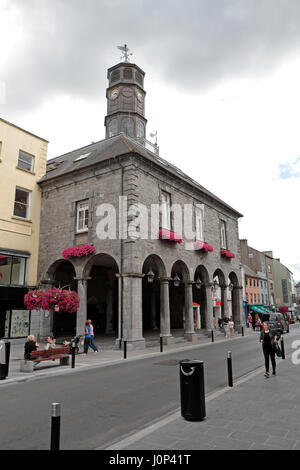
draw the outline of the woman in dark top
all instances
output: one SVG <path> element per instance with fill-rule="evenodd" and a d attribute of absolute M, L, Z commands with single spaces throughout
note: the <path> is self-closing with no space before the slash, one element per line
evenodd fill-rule
<path fill-rule="evenodd" d="M 24 347 L 24 359 L 29 360 L 30 360 L 30 358 L 31 352 L 37 350 L 37 349 L 39 346 L 39 344 L 35 342 L 35 336 L 33 335 L 29 335 L 27 338 L 27 340 Z M 37 362 L 33 363 L 35 364 L 35 365 L 39 363 Z"/>
<path fill-rule="evenodd" d="M 263 351 L 265 359 L 265 366 L 266 372 L 264 374 L 266 378 L 269 378 L 269 363 L 271 358 L 272 367 L 273 371 L 272 374 L 275 375 L 276 371 L 275 348 L 274 347 L 276 339 L 277 341 L 280 337 L 280 333 L 270 330 L 269 323 L 267 322 L 263 322 L 263 327 L 260 334 L 260 341 L 262 344 Z"/>

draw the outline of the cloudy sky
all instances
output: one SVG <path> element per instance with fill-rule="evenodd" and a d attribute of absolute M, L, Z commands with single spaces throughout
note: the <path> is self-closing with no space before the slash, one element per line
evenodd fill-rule
<path fill-rule="evenodd" d="M 121 60 L 116 46 L 127 43 L 133 55 L 131 60 L 145 70 L 147 133 L 157 131 L 161 156 L 180 168 L 244 215 L 240 222 L 240 238 L 247 238 L 249 245 L 261 251 L 270 250 L 293 272 L 295 280 L 300 280 L 300 262 L 298 213 L 300 185 L 300 141 L 299 137 L 300 97 L 300 0 L 25 0 L 0 0 L 0 116 L 50 141 L 49 158 L 104 138 L 104 119 L 106 112 L 107 69 Z"/>

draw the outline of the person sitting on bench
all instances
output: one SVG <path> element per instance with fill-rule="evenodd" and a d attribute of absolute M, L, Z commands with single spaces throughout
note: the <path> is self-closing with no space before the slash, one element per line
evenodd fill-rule
<path fill-rule="evenodd" d="M 24 346 L 24 359 L 26 360 L 30 360 L 31 353 L 32 351 L 36 351 L 39 346 L 40 345 L 36 342 L 35 341 L 35 336 L 33 335 L 29 335 L 27 338 L 27 340 Z M 38 362 L 34 362 L 34 366 L 35 366 L 40 363 Z"/>

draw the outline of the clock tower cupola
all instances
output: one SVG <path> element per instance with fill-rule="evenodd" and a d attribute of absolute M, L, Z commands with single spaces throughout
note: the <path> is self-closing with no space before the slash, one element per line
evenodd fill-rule
<path fill-rule="evenodd" d="M 129 62 L 128 46 L 126 45 L 118 47 L 123 51 L 122 62 L 108 69 L 107 77 L 109 81 L 109 86 L 106 93 L 107 103 L 107 114 L 105 118 L 106 139 L 122 132 L 132 138 L 144 143 L 146 135 L 146 127 L 147 121 L 144 116 L 145 108 L 145 100 L 144 79 L 145 73 L 136 65 Z"/>

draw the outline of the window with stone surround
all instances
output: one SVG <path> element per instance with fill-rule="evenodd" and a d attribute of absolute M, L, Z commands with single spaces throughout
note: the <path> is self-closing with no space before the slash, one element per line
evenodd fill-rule
<path fill-rule="evenodd" d="M 220 226 L 221 244 L 221 249 L 227 249 L 227 242 L 226 229 L 226 225 L 225 221 L 221 220 L 220 222 Z"/>
<path fill-rule="evenodd" d="M 88 230 L 89 209 L 89 205 L 88 200 L 84 200 L 86 201 L 81 201 L 77 203 L 77 207 L 76 226 L 76 232 L 78 233 L 87 232 Z"/>
<path fill-rule="evenodd" d="M 162 190 L 161 195 L 161 227 L 162 229 L 171 230 L 171 195 L 168 193 Z"/>
<path fill-rule="evenodd" d="M 197 204 L 195 210 L 195 215 L 196 235 L 196 240 L 203 241 L 204 241 L 204 206 L 202 205 Z"/>

